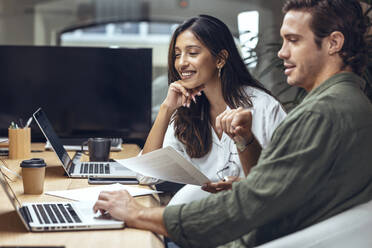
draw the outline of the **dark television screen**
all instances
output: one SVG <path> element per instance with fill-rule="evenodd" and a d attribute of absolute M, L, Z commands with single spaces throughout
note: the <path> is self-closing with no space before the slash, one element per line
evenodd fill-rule
<path fill-rule="evenodd" d="M 19 46 L 0 46 L 0 73 L 1 83 L 0 126 L 0 136 L 5 137 L 11 121 L 19 122 L 19 117 L 25 121 L 40 107 L 45 111 L 57 133 L 62 138 L 82 138 L 102 136 L 109 137 L 121 137 L 125 139 L 145 139 L 150 128 L 151 122 L 151 91 L 152 69 L 152 54 L 151 49 L 144 49 L 73 47 Z M 32 141 L 44 140 L 43 136 L 36 124 L 32 124 Z"/>

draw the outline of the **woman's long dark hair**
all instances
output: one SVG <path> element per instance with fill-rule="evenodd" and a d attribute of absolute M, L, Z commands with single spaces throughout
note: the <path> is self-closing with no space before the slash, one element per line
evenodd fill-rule
<path fill-rule="evenodd" d="M 262 90 L 270 94 L 260 83 L 251 76 L 240 55 L 237 49 L 232 35 L 227 26 L 221 21 L 214 17 L 206 15 L 201 15 L 187 20 L 176 29 L 172 37 L 169 48 L 168 61 L 168 84 L 181 79 L 175 67 L 175 44 L 178 36 L 186 30 L 190 30 L 201 43 L 206 46 L 214 57 L 219 57 L 222 50 L 226 50 L 228 54 L 225 64 L 221 71 L 220 77 L 222 86 L 222 94 L 225 101 L 230 108 L 236 108 L 240 106 L 252 106 L 251 100 L 244 90 L 245 86 L 252 86 Z M 175 131 L 175 136 L 185 145 L 187 154 L 193 158 L 199 158 L 204 156 L 211 150 L 212 144 L 211 122 L 209 113 L 210 107 L 209 101 L 203 93 L 197 100 L 197 103 L 191 102 L 190 108 L 182 107 L 178 108 L 173 118 Z"/>

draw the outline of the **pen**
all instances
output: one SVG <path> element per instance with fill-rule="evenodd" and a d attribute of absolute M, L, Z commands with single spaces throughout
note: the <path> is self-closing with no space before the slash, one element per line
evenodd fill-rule
<path fill-rule="evenodd" d="M 20 126 L 20 128 L 24 128 L 23 121 L 23 119 L 21 117 L 19 120 Z"/>
<path fill-rule="evenodd" d="M 11 130 L 12 129 L 15 129 L 16 127 L 15 123 L 12 121 L 10 125 Z"/>
<path fill-rule="evenodd" d="M 25 128 L 28 128 L 31 123 L 33 118 L 31 117 L 30 117 L 27 122 Z"/>

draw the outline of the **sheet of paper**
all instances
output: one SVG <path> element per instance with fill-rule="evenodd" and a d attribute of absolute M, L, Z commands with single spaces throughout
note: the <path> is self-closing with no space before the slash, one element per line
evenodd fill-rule
<path fill-rule="evenodd" d="M 210 181 L 202 172 L 188 161 L 181 155 L 177 151 L 170 147 L 166 147 L 143 155 L 127 159 L 119 160 L 115 160 L 120 163 L 126 167 L 134 171 L 143 175 L 152 177 L 173 182 L 180 183 L 198 185 L 202 185 Z"/>
<path fill-rule="evenodd" d="M 157 193 L 163 193 L 160 191 L 153 190 L 142 188 L 135 186 L 122 185 L 122 184 L 117 183 L 115 184 L 105 185 L 99 186 L 82 188 L 78 189 L 69 190 L 55 191 L 51 191 L 45 192 L 45 194 L 78 201 L 96 201 L 100 192 L 103 191 L 114 191 L 126 189 L 132 196 L 136 196 L 152 194 Z"/>

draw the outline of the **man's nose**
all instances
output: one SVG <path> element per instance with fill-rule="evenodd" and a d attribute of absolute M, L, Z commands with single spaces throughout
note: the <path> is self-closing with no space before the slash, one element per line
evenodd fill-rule
<path fill-rule="evenodd" d="M 287 59 L 289 55 L 289 53 L 285 47 L 284 45 L 284 43 L 279 51 L 278 50 L 277 56 L 282 59 Z"/>

